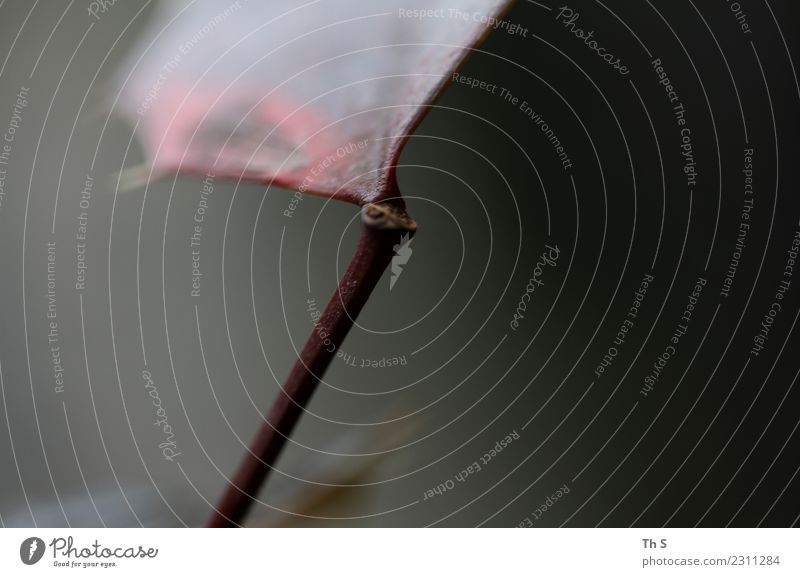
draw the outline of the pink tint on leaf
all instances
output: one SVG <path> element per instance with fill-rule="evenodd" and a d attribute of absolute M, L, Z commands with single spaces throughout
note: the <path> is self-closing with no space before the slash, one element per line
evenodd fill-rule
<path fill-rule="evenodd" d="M 194 174 L 214 173 L 218 177 L 256 181 L 362 204 L 397 196 L 394 168 L 404 143 L 471 48 L 492 29 L 491 22 L 510 4 L 510 0 L 399 1 L 395 0 L 321 0 L 300 5 L 295 0 L 239 1 L 229 4 L 199 0 L 193 3 L 164 2 L 120 75 L 122 110 L 140 124 L 154 170 Z"/>

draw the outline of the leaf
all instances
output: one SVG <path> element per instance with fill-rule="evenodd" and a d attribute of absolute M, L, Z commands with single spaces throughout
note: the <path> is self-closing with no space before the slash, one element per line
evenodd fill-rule
<path fill-rule="evenodd" d="M 510 0 L 468 0 L 420 2 L 416 8 L 401 0 L 316 0 L 301 5 L 285 0 L 258 2 L 238 0 L 224 8 L 209 0 L 179 5 L 164 2 L 147 35 L 123 69 L 121 105 L 143 131 L 154 172 L 213 174 L 217 178 L 245 179 L 352 202 L 362 206 L 362 231 L 358 247 L 337 289 L 324 310 L 209 522 L 210 526 L 239 526 L 328 366 L 393 255 L 395 246 L 409 241 L 417 226 L 407 215 L 396 184 L 395 167 L 405 141 L 468 53 L 490 30 Z"/>
<path fill-rule="evenodd" d="M 155 171 L 174 171 L 256 181 L 362 204 L 397 196 L 394 168 L 404 142 L 470 49 L 491 30 L 491 23 L 510 0 L 421 1 L 416 4 L 395 0 L 318 0 L 299 5 L 296 0 L 236 1 L 229 5 L 201 0 L 193 3 L 163 2 L 121 74 L 121 109 L 139 124 Z"/>

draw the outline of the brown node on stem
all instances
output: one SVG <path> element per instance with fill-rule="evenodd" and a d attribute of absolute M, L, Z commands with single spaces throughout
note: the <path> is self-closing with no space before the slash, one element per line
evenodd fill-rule
<path fill-rule="evenodd" d="M 408 232 L 412 235 L 416 232 L 417 226 L 416 222 L 409 216 L 403 208 L 387 202 L 382 203 L 368 203 L 362 207 L 362 222 L 367 226 L 378 229 L 385 230 L 396 230 Z"/>

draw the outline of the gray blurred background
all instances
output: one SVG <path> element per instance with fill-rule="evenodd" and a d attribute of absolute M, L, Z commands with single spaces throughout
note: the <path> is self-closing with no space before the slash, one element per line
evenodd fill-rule
<path fill-rule="evenodd" d="M 797 522 L 798 418 L 796 331 L 800 278 L 793 279 L 760 356 L 749 354 L 780 283 L 800 216 L 793 165 L 798 155 L 798 90 L 789 55 L 797 62 L 797 5 L 788 1 L 746 5 L 749 34 L 724 2 L 696 7 L 692 2 L 609 3 L 575 0 L 581 24 L 627 63 L 632 73 L 622 78 L 564 28 L 553 2 L 519 2 L 506 17 L 526 29 L 525 35 L 496 30 L 462 73 L 502 87 L 520 99 L 514 104 L 481 88 L 452 84 L 404 150 L 398 174 L 418 229 L 411 258 L 391 291 L 387 272 L 318 390 L 248 521 L 254 525 L 418 526 L 425 525 L 790 525 Z M 216 183 L 206 211 L 202 240 L 202 292 L 193 298 L 191 236 L 202 179 L 168 177 L 115 194 L 119 172 L 147 160 L 126 119 L 112 111 L 112 81 L 154 11 L 151 5 L 117 2 L 97 22 L 87 11 L 88 2 L 4 2 L 1 6 L 0 130 L 14 127 L 0 208 L 0 359 L 3 410 L 0 414 L 0 518 L 6 526 L 193 526 L 202 524 L 278 389 L 353 252 L 358 235 L 356 207 L 305 195 L 290 222 L 282 216 L 292 192 L 252 184 Z M 689 196 L 676 121 L 651 63 L 660 56 L 688 111 L 699 172 L 697 188 Z M 752 221 L 729 297 L 719 296 L 736 244 L 743 204 L 743 150 L 754 148 L 755 196 Z M 639 394 L 674 332 L 698 277 L 708 279 L 687 331 L 651 395 Z M 645 275 L 654 276 L 636 321 L 610 368 L 599 379 L 594 374 L 621 326 Z M 516 331 L 509 324 L 546 244 L 560 253 Z M 551 125 L 573 162 L 566 170 L 540 127 L 519 108 L 525 100 Z M 82 226 L 85 230 L 85 287 L 76 287 Z M 92 179 L 89 204 L 81 206 L 88 174 Z M 156 415 L 154 393 L 165 411 Z"/>

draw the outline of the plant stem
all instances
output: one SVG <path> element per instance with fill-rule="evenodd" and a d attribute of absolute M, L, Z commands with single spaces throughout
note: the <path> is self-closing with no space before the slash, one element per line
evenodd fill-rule
<path fill-rule="evenodd" d="M 207 527 L 229 527 L 240 526 L 258 491 L 278 457 L 324 373 L 394 254 L 394 245 L 399 243 L 402 235 L 415 233 L 416 225 L 406 214 L 401 200 L 393 203 L 367 204 L 362 208 L 362 223 L 359 244 L 337 289 L 330 299 L 289 374 L 218 505 L 208 520 Z"/>

